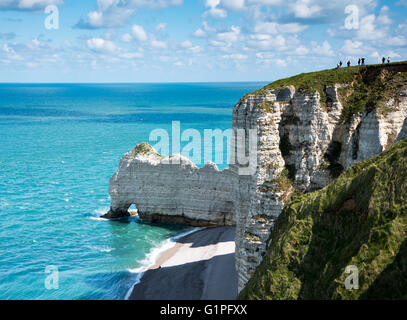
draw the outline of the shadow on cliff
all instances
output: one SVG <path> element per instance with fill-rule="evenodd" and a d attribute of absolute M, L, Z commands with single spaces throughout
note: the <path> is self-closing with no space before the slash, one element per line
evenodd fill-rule
<path fill-rule="evenodd" d="M 210 259 L 180 265 L 149 270 L 143 276 L 140 283 L 135 286 L 129 300 L 232 300 L 236 299 L 238 293 L 237 282 L 237 274 L 235 270 L 235 254 L 218 255 Z"/>
<path fill-rule="evenodd" d="M 316 209 L 311 213 L 312 217 L 313 223 L 309 248 L 305 257 L 299 265 L 293 266 L 292 270 L 300 277 L 302 285 L 299 294 L 299 299 L 331 299 L 338 286 L 343 286 L 345 285 L 334 280 L 340 278 L 349 264 L 353 257 L 357 255 L 361 248 L 369 242 L 370 232 L 370 222 L 367 210 L 362 204 L 363 200 L 369 199 L 372 192 L 370 181 L 374 180 L 375 170 L 369 170 L 363 175 L 365 189 L 360 189 L 360 178 L 354 179 L 339 205 L 339 207 L 333 206 L 322 213 L 318 213 Z M 350 204 L 355 207 L 349 207 Z"/>
<path fill-rule="evenodd" d="M 405 240 L 400 247 L 400 249 L 393 262 L 384 269 L 365 293 L 361 297 L 361 299 L 373 299 L 388 300 L 407 299 L 407 240 Z M 397 278 L 397 282 L 393 280 Z"/>

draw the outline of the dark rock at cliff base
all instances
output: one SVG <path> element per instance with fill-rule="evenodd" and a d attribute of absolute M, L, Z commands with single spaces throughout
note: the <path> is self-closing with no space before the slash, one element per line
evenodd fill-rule
<path fill-rule="evenodd" d="M 108 219 L 117 219 L 129 217 L 131 216 L 129 212 L 127 211 L 116 211 L 110 210 L 109 212 L 102 216 L 101 217 L 101 218 Z"/>
<path fill-rule="evenodd" d="M 219 219 L 210 220 L 200 219 L 194 219 L 190 218 L 180 215 L 174 215 L 168 216 L 170 215 L 152 214 L 144 214 L 140 212 L 139 216 L 143 221 L 152 223 L 175 224 L 180 224 L 195 227 L 210 227 L 229 226 L 231 225 L 229 221 L 226 220 L 226 217 L 219 217 Z M 226 212 L 225 216 L 228 214 Z"/>

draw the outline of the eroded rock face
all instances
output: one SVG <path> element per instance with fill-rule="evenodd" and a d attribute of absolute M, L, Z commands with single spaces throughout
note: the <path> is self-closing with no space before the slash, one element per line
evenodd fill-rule
<path fill-rule="evenodd" d="M 111 198 L 111 210 L 104 218 L 116 218 L 127 216 L 129 207 L 134 203 L 137 207 L 139 216 L 145 221 L 171 223 L 180 223 L 195 226 L 215 226 L 234 225 L 234 206 L 231 195 L 234 188 L 230 170 L 219 171 L 215 164 L 209 163 L 199 170 L 189 159 L 179 154 L 171 157 L 161 157 L 150 145 L 142 144 L 131 152 L 125 154 L 121 160 L 118 171 L 111 177 L 109 191 Z"/>
<path fill-rule="evenodd" d="M 325 88 L 329 103 L 322 104 L 319 93 L 307 94 L 291 91 L 292 99 L 287 102 L 287 88 L 282 94 L 279 89 L 260 96 L 250 95 L 235 107 L 233 115 L 233 129 L 257 129 L 259 137 L 258 142 L 258 164 L 256 173 L 251 176 L 237 176 L 239 165 L 231 166 L 231 170 L 237 175 L 235 210 L 237 227 L 236 242 L 236 264 L 239 280 L 239 290 L 243 289 L 266 253 L 266 247 L 270 232 L 276 220 L 281 213 L 288 196 L 293 190 L 284 185 L 281 180 L 281 173 L 286 169 L 296 189 L 307 192 L 322 188 L 331 182 L 345 169 L 360 161 L 368 159 L 389 148 L 395 141 L 407 136 L 407 98 L 400 94 L 397 104 L 393 98 L 388 103 L 388 110 L 393 110 L 383 115 L 374 110 L 353 116 L 349 122 L 344 122 L 341 117 L 343 108 L 338 95 L 339 86 Z M 278 97 L 285 97 L 281 101 Z"/>

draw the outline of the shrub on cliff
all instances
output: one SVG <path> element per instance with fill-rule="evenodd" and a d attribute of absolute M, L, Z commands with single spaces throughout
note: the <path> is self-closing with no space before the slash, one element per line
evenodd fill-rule
<path fill-rule="evenodd" d="M 152 146 L 147 143 L 142 143 L 138 145 L 129 153 L 133 156 L 154 154 L 153 155 L 161 156 L 157 153 L 157 152 Z"/>
<path fill-rule="evenodd" d="M 270 236 L 267 254 L 239 298 L 245 299 L 407 299 L 407 140 L 403 140 L 387 151 L 367 161 L 362 162 L 350 168 L 331 184 L 323 189 L 316 192 L 301 196 L 286 206 Z M 346 277 L 345 267 L 355 265 L 359 270 L 359 290 L 347 290 L 344 285 Z"/>

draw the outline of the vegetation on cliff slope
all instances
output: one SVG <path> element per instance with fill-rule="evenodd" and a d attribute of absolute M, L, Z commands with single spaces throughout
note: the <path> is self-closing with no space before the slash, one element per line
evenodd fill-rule
<path fill-rule="evenodd" d="M 129 153 L 133 156 L 142 155 L 146 155 L 153 154 L 159 156 L 161 156 L 160 155 L 152 146 L 147 143 L 142 143 L 138 145 Z"/>
<path fill-rule="evenodd" d="M 387 112 L 385 102 L 387 102 L 389 97 L 394 97 L 397 90 L 402 86 L 407 84 L 407 62 L 399 62 L 392 64 L 347 67 L 338 69 L 332 69 L 309 73 L 300 74 L 289 78 L 278 80 L 251 94 L 260 95 L 265 95 L 269 93 L 269 90 L 275 90 L 290 86 L 294 86 L 297 91 L 307 94 L 318 92 L 321 98 L 321 104 L 325 106 L 329 105 L 330 100 L 326 93 L 326 88 L 336 85 L 343 85 L 344 88 L 339 89 L 340 99 L 344 107 L 343 114 L 343 121 L 348 121 L 352 115 L 368 110 L 377 108 L 379 112 L 383 113 Z"/>
<path fill-rule="evenodd" d="M 267 254 L 239 298 L 246 299 L 407 299 L 407 140 L 403 140 L 386 152 L 352 167 L 344 173 L 333 183 L 319 191 L 301 196 L 286 206 L 270 236 Z M 347 290 L 344 285 L 346 277 L 345 268 L 350 265 L 356 265 L 359 270 L 359 290 Z"/>

